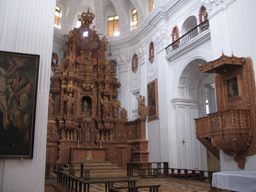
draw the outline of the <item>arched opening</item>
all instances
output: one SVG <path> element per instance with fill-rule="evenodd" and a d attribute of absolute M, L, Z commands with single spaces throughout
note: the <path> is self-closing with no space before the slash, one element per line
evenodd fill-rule
<path fill-rule="evenodd" d="M 219 170 L 219 162 L 215 156 L 210 154 L 210 152 L 197 140 L 196 135 L 195 124 L 194 119 L 205 115 L 207 111 L 213 112 L 216 108 L 215 94 L 214 83 L 214 74 L 209 74 L 203 73 L 198 70 L 198 65 L 207 63 L 202 59 L 194 59 L 186 65 L 180 76 L 178 86 L 178 98 L 173 101 L 172 102 L 175 109 L 177 136 L 177 143 L 178 159 L 180 159 L 178 167 L 192 169 L 212 170 L 216 171 Z"/>
<path fill-rule="evenodd" d="M 181 29 L 182 35 L 183 35 L 189 32 L 189 30 L 190 32 L 191 30 L 190 35 L 189 34 L 190 39 L 198 35 L 198 31 L 196 30 L 191 31 L 193 28 L 195 28 L 197 25 L 197 21 L 195 16 L 191 16 L 187 18 L 184 22 L 182 26 L 182 31 Z"/>
<path fill-rule="evenodd" d="M 81 107 L 81 114 L 85 116 L 91 116 L 92 102 L 91 98 L 88 96 L 84 96 L 83 98 L 82 96 Z"/>

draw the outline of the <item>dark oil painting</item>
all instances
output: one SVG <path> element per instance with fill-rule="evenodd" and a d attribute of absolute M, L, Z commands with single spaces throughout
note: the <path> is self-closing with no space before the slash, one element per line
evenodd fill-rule
<path fill-rule="evenodd" d="M 234 78 L 227 80 L 227 86 L 228 94 L 228 98 L 231 98 L 239 95 L 238 92 L 238 88 L 237 77 L 234 77 Z"/>
<path fill-rule="evenodd" d="M 39 57 L 38 55 L 24 54 L 20 53 L 6 52 L 0 51 L 0 158 L 33 158 L 33 150 L 35 111 L 36 100 L 37 84 L 38 77 Z"/>
<path fill-rule="evenodd" d="M 157 79 L 151 82 L 147 85 L 148 97 L 148 104 L 149 112 L 148 119 L 149 121 L 153 120 L 158 119 L 158 100 L 157 83 Z"/>

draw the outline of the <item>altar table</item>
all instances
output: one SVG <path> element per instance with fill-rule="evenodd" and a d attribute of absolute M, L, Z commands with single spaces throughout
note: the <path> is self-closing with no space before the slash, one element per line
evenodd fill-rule
<path fill-rule="evenodd" d="M 216 188 L 221 189 L 236 191 L 243 192 L 256 192 L 256 172 L 254 171 L 221 171 L 223 172 L 219 172 L 213 173 L 212 186 Z"/>

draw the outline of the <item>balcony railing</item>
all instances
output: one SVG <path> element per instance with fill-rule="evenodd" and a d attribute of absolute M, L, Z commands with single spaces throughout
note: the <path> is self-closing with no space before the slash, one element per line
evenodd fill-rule
<path fill-rule="evenodd" d="M 193 38 L 195 37 L 202 32 L 208 29 L 209 27 L 209 22 L 210 21 L 206 20 L 205 21 L 198 25 L 194 28 L 189 31 L 178 39 L 176 40 L 168 46 L 165 48 L 167 53 L 167 55 L 174 50 L 180 47 L 180 46 L 185 44 Z"/>

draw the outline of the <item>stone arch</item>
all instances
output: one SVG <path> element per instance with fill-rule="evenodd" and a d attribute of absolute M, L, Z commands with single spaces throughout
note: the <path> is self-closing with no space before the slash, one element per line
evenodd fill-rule
<path fill-rule="evenodd" d="M 198 70 L 198 65 L 207 63 L 205 60 L 201 59 L 195 59 L 191 61 L 190 61 L 183 70 L 179 79 L 178 88 L 178 97 L 186 98 L 191 99 L 197 99 L 198 97 L 198 95 L 196 91 L 198 87 L 199 83 L 202 79 L 206 78 L 207 74 L 203 73 Z"/>
<path fill-rule="evenodd" d="M 183 35 L 190 31 L 192 29 L 196 27 L 197 25 L 197 20 L 195 16 L 191 16 L 187 18 L 184 22 L 181 29 L 181 34 Z M 193 37 L 197 35 L 198 33 L 197 31 L 191 35 L 193 35 Z"/>
<path fill-rule="evenodd" d="M 196 49 L 198 50 L 194 50 L 183 56 L 182 60 L 180 62 L 181 64 L 178 69 L 177 76 L 176 76 L 177 81 L 175 81 L 173 86 L 176 88 L 178 87 L 180 80 L 180 76 L 181 78 L 182 74 L 189 63 L 190 63 L 194 60 L 200 59 L 201 60 L 205 60 L 203 61 L 209 62 L 211 59 L 211 51 L 203 49 Z M 175 92 L 174 97 L 178 98 L 178 92 L 179 91 Z"/>
<path fill-rule="evenodd" d="M 189 57 L 185 59 L 184 65 L 180 72 L 178 79 L 177 90 L 177 98 L 172 100 L 172 103 L 175 111 L 175 115 L 177 118 L 175 123 L 177 132 L 177 142 L 182 144 L 177 144 L 177 152 L 178 159 L 182 159 L 178 163 L 178 167 L 190 169 L 207 169 L 207 158 L 206 151 L 202 144 L 196 139 L 195 134 L 195 124 L 194 119 L 201 115 L 203 107 L 203 93 L 203 83 L 205 79 L 214 74 L 208 74 L 200 72 L 198 69 L 199 64 L 204 64 L 208 62 L 204 57 L 200 56 L 195 56 L 190 58 Z"/>

